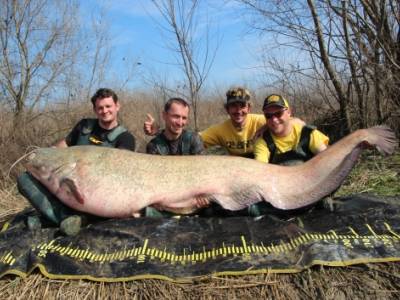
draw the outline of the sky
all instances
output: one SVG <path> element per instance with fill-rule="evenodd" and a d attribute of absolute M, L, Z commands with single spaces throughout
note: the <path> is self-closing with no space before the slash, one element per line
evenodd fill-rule
<path fill-rule="evenodd" d="M 168 43 L 174 43 L 173 36 L 169 35 L 162 28 L 165 24 L 161 14 L 149 0 L 120 0 L 116 1 L 104 0 L 81 1 L 82 16 L 87 19 L 91 14 L 103 11 L 112 40 L 112 51 L 111 62 L 114 69 L 123 73 L 127 67 L 128 61 L 136 65 L 137 70 L 144 76 L 136 79 L 135 85 L 140 85 L 149 77 L 166 78 L 170 81 L 175 82 L 183 79 L 184 75 L 176 64 L 176 54 L 167 47 Z M 203 0 L 203 5 L 199 11 L 199 25 L 195 37 L 204 39 L 205 25 L 209 23 L 212 43 L 210 49 L 217 47 L 215 59 L 208 77 L 207 86 L 230 86 L 240 84 L 249 85 L 249 81 L 253 80 L 258 66 L 256 51 L 259 47 L 259 38 L 256 34 L 247 35 L 248 27 L 238 8 L 238 4 L 232 1 L 216 0 Z"/>

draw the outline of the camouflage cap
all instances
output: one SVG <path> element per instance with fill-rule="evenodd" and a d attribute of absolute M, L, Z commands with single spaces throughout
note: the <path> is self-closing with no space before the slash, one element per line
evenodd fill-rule
<path fill-rule="evenodd" d="M 289 108 L 289 106 L 288 102 L 283 96 L 276 94 L 271 94 L 265 98 L 263 106 L 263 110 L 264 110 L 269 107 L 274 106 L 279 106 L 283 108 Z"/>
<path fill-rule="evenodd" d="M 226 98 L 227 100 L 226 105 L 228 105 L 232 103 L 240 102 L 243 103 L 247 103 L 249 102 L 251 98 L 251 94 L 250 93 L 247 89 L 240 87 L 236 87 L 228 90 L 226 94 Z"/>

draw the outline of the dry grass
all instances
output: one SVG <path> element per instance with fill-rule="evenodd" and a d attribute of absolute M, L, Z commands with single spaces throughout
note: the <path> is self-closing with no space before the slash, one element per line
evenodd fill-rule
<path fill-rule="evenodd" d="M 10 179 L 1 181 L 0 182 L 0 220 L 2 220 L 6 217 L 14 214 L 24 209 L 28 204 L 26 200 L 19 194 L 16 187 L 16 183 Z"/>
<path fill-rule="evenodd" d="M 271 274 L 240 276 L 211 277 L 188 284 L 180 284 L 157 280 L 148 280 L 114 283 L 104 283 L 84 281 L 52 280 L 45 277 L 36 271 L 25 279 L 10 275 L 0 278 L 0 299 L 158 299 L 309 299 L 398 299 L 400 295 L 400 263 L 381 263 L 379 264 L 357 265 L 343 268 L 323 267 L 315 267 L 297 274 Z M 0 199 L 0 221 L 28 206 L 26 202 L 17 192 L 15 184 L 15 176 L 22 170 L 18 165 L 11 173 L 11 177 L 7 176 L 11 163 L 24 153 L 26 148 L 31 145 L 49 145 L 65 135 L 71 126 L 81 117 L 90 114 L 90 106 L 82 105 L 70 110 L 50 109 L 28 125 L 22 126 L 18 132 L 10 131 L 9 120 L 6 116 L 0 115 L 3 125 L 0 131 L 0 160 L 1 164 Z M 369 153 L 356 168 L 336 195 L 358 193 L 366 191 L 384 195 L 400 195 L 399 177 L 400 169 L 400 152 L 393 156 L 385 159 Z M 136 136 L 140 150 L 148 139 L 142 135 L 142 125 L 145 110 L 157 116 L 157 105 L 144 99 L 132 99 L 124 104 L 123 122 Z M 205 104 L 200 124 L 203 128 L 213 121 L 225 118 L 220 102 Z M 56 118 L 62 114 L 62 120 Z"/>
<path fill-rule="evenodd" d="M 104 299 L 252 299 L 390 299 L 398 299 L 400 295 L 400 264 L 390 263 L 392 264 L 376 264 L 352 266 L 344 268 L 337 268 L 319 267 L 295 274 L 267 274 L 236 277 L 211 277 L 204 280 L 188 284 L 179 284 L 157 280 L 148 280 L 113 283 L 90 282 L 86 281 L 50 280 L 39 274 L 35 273 L 24 279 L 18 277 L 8 276 L 0 280 L 0 299 Z"/>

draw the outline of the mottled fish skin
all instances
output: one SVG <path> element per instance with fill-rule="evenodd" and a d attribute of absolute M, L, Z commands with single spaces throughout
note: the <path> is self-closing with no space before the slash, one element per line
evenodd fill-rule
<path fill-rule="evenodd" d="M 296 166 L 280 166 L 262 163 L 252 159 L 228 156 L 163 156 L 135 153 L 130 151 L 92 146 L 77 146 L 66 148 L 40 148 L 29 155 L 25 164 L 27 169 L 65 204 L 77 210 L 105 217 L 131 217 L 145 207 L 151 205 L 160 205 L 174 211 L 188 213 L 196 210 L 197 197 L 202 197 L 218 203 L 228 210 L 239 210 L 256 202 L 265 201 L 280 209 L 295 209 L 314 203 L 338 188 L 353 167 L 361 151 L 367 145 L 374 146 L 384 154 L 392 154 L 398 144 L 394 134 L 388 127 L 379 126 L 366 129 L 358 130 L 347 136 L 304 164 Z"/>

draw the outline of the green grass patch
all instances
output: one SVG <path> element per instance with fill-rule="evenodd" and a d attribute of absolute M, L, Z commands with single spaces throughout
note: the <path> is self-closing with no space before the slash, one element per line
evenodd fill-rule
<path fill-rule="evenodd" d="M 393 156 L 383 157 L 374 151 L 363 154 L 360 160 L 335 195 L 336 196 L 340 196 L 355 193 L 361 193 L 365 192 L 378 195 L 387 196 L 400 195 L 400 184 L 399 180 L 400 176 L 400 151 L 397 151 Z"/>

